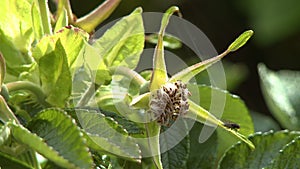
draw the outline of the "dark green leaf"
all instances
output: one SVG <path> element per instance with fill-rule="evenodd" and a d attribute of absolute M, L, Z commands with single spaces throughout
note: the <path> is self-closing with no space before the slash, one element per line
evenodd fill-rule
<path fill-rule="evenodd" d="M 1 168 L 6 169 L 32 169 L 34 168 L 27 165 L 27 164 L 19 160 L 14 157 L 7 154 L 5 154 L 0 151 L 0 164 Z"/>
<path fill-rule="evenodd" d="M 295 169 L 299 168 L 300 164 L 300 138 L 299 136 L 293 140 L 285 146 L 279 151 L 279 155 L 274 159 L 273 160 L 271 165 L 266 168 L 268 169 L 275 169 L 282 168 L 291 169 Z"/>
<path fill-rule="evenodd" d="M 160 149 L 161 151 L 166 149 L 167 151 L 162 153 L 161 155 L 161 159 L 162 163 L 164 169 L 169 169 L 180 168 L 182 169 L 187 168 L 187 161 L 189 156 L 190 150 L 190 139 L 188 134 L 183 132 L 186 131 L 187 133 L 186 125 L 185 127 L 184 121 L 180 121 L 182 123 L 179 128 L 177 122 L 176 128 L 168 128 L 166 127 L 162 128 L 162 132 L 160 135 Z M 187 135 L 177 144 L 172 148 L 170 147 L 174 145 L 174 141 L 179 141 L 176 139 L 181 138 L 177 135 L 180 133 L 181 134 Z M 164 129 L 168 130 L 168 132 L 164 131 Z M 183 131 L 181 132 L 178 131 Z"/>
<path fill-rule="evenodd" d="M 230 169 L 253 168 L 263 168 L 269 166 L 272 160 L 278 156 L 280 151 L 284 146 L 290 142 L 296 137 L 300 135 L 300 132 L 292 132 L 282 131 L 274 133 L 272 132 L 262 134 L 258 133 L 253 136 L 249 138 L 254 144 L 257 148 L 255 150 L 251 150 L 245 143 L 239 143 L 234 146 L 225 153 L 220 163 L 220 168 L 225 169 L 230 168 Z"/>
<path fill-rule="evenodd" d="M 54 109 L 46 109 L 35 116 L 31 122 L 30 121 L 29 127 L 35 135 L 30 133 L 21 127 L 15 127 L 17 129 L 15 134 L 20 141 L 39 152 L 41 154 L 55 163 L 60 166 L 70 168 L 90 168 L 92 164 L 92 159 L 87 147 L 84 142 L 82 135 L 75 123 L 73 119 L 66 115 L 66 113 L 60 110 Z M 23 136 L 21 132 L 26 133 L 27 137 Z"/>
<path fill-rule="evenodd" d="M 39 64 L 40 80 L 41 78 L 42 87 L 47 97 L 46 101 L 51 104 L 55 106 L 62 107 L 66 104 L 65 103 L 71 94 L 71 90 L 72 84 L 71 74 L 69 69 L 67 57 L 64 49 L 62 45 L 59 40 L 58 40 L 54 50 L 48 54 L 47 54 L 41 58 L 40 59 Z"/>
<path fill-rule="evenodd" d="M 271 112 L 274 116 L 280 123 L 284 127 L 290 129 L 300 129 L 300 97 L 299 93 L 294 91 L 298 91 L 300 79 L 300 72 L 296 71 L 283 70 L 278 72 L 274 72 L 270 70 L 263 64 L 259 64 L 258 67 L 261 82 L 261 86 L 265 100 Z"/>
<path fill-rule="evenodd" d="M 200 169 L 198 168 L 205 169 L 209 169 L 214 168 L 217 162 L 217 150 L 218 140 L 217 133 L 215 132 L 211 135 L 209 139 L 203 143 L 199 142 L 200 131 L 202 130 L 203 126 L 203 124 L 199 123 L 195 123 L 189 134 L 190 136 L 190 150 L 189 157 L 187 163 L 187 168 L 190 169 Z"/>
<path fill-rule="evenodd" d="M 117 123 L 111 118 L 107 118 L 102 114 L 96 111 L 79 109 L 80 110 L 76 110 L 77 117 L 80 124 L 83 129 L 87 134 L 85 136 L 87 140 L 87 144 L 93 149 L 99 151 L 105 151 L 109 153 L 115 154 L 134 161 L 141 161 L 141 151 L 137 143 L 130 137 L 125 129 Z"/>

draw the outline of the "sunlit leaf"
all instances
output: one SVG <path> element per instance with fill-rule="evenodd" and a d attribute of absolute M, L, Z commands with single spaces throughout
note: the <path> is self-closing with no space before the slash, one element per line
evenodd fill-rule
<path fill-rule="evenodd" d="M 59 15 L 57 21 L 55 25 L 54 32 L 56 32 L 63 28 L 64 27 L 68 25 L 68 20 L 67 11 L 63 8 L 62 12 L 60 13 L 60 17 Z"/>
<path fill-rule="evenodd" d="M 58 40 L 60 39 L 62 45 L 66 53 L 68 64 L 70 66 L 72 65 L 78 56 L 84 45 L 89 36 L 87 33 L 82 30 L 78 28 L 73 27 L 69 26 L 71 27 L 65 27 L 59 30 L 59 31 L 52 35 L 44 36 L 36 45 L 32 50 L 32 54 L 35 60 L 39 61 L 38 60 L 45 55 L 53 51 Z"/>
<path fill-rule="evenodd" d="M 40 58 L 39 63 L 38 62 L 39 66 L 40 77 L 42 85 L 42 87 L 44 91 L 47 96 L 46 101 L 47 99 L 47 102 L 56 106 L 63 107 L 68 98 L 70 97 L 71 93 L 72 82 L 70 70 L 69 69 L 67 57 L 64 49 L 62 45 L 58 39 L 54 51 L 51 52 Z"/>

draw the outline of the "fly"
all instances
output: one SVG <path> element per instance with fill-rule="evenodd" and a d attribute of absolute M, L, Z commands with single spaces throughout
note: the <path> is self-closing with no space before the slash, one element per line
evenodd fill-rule
<path fill-rule="evenodd" d="M 223 125 L 228 128 L 236 131 L 240 129 L 240 125 L 236 124 L 237 123 L 228 122 L 224 122 L 224 124 Z"/>

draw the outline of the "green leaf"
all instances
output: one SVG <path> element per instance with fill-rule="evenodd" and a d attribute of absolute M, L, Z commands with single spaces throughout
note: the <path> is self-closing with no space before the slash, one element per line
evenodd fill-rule
<path fill-rule="evenodd" d="M 203 127 L 203 124 L 196 122 L 193 127 L 189 133 L 190 137 L 190 148 L 189 157 L 187 163 L 187 168 L 190 169 L 200 169 L 198 168 L 205 169 L 209 169 L 213 168 L 214 164 L 216 164 L 217 160 L 217 150 L 218 140 L 217 133 L 215 132 L 210 136 L 208 140 L 203 143 L 200 143 L 199 140 L 200 133 Z"/>
<path fill-rule="evenodd" d="M 62 107 L 66 104 L 65 103 L 71 94 L 71 90 L 72 84 L 71 74 L 69 69 L 67 57 L 64 49 L 59 39 L 56 44 L 55 49 L 51 53 L 47 54 L 39 60 L 39 67 L 40 77 L 42 85 L 42 87 L 44 91 L 47 96 L 46 101 L 51 104 L 57 106 Z"/>
<path fill-rule="evenodd" d="M 77 117 L 80 124 L 83 129 L 86 133 L 86 137 L 88 146 L 95 150 L 99 151 L 103 151 L 117 155 L 133 161 L 141 161 L 141 151 L 138 145 L 128 134 L 126 130 L 112 119 L 104 116 L 103 114 L 96 111 L 79 109 L 80 110 L 76 110 Z"/>
<path fill-rule="evenodd" d="M 28 128 L 31 129 L 34 134 L 31 133 L 22 127 L 16 125 L 13 130 L 14 137 L 17 137 L 19 141 L 27 145 L 55 163 L 60 166 L 68 168 L 90 168 L 92 164 L 92 159 L 87 147 L 84 142 L 82 134 L 73 120 L 64 112 L 60 110 L 56 109 L 46 109 L 37 114 L 29 124 Z"/>
<path fill-rule="evenodd" d="M 31 46 L 31 44 L 33 40 L 33 34 L 31 16 L 31 3 L 26 0 L 2 0 L 0 3 L 1 8 L 0 17 L 0 23 L 1 37 L 5 37 L 6 39 L 12 43 L 16 50 L 26 53 L 28 52 Z M 7 44 L 3 44 L 3 46 L 5 45 Z M 2 51 L 4 55 L 5 55 L 3 51 Z M 2 40 L 1 43 L 3 43 Z"/>
<path fill-rule="evenodd" d="M 32 25 L 33 31 L 35 36 L 35 40 L 38 40 L 42 38 L 44 34 L 43 25 L 42 26 L 41 16 L 39 11 L 37 7 L 35 2 L 33 2 L 31 8 Z"/>
<path fill-rule="evenodd" d="M 228 50 L 231 52 L 238 50 L 241 47 L 246 44 L 246 42 L 250 39 L 254 32 L 252 30 L 248 30 L 244 32 L 228 47 Z"/>
<path fill-rule="evenodd" d="M 160 134 L 160 149 L 169 149 L 168 151 L 162 153 L 161 155 L 161 159 L 163 167 L 163 169 L 169 169 L 180 168 L 182 169 L 187 168 L 187 161 L 189 156 L 190 150 L 190 139 L 188 133 L 184 133 L 187 134 L 180 142 L 170 149 L 168 148 L 173 144 L 174 144 L 174 140 L 178 139 L 176 134 L 174 133 L 181 133 L 183 132 L 178 132 L 178 130 L 185 131 L 187 132 L 187 128 L 182 127 L 184 126 L 187 127 L 184 121 L 181 122 L 184 124 L 179 125 L 181 126 L 175 129 L 173 128 L 162 127 L 162 130 L 166 129 L 169 132 L 164 132 Z M 175 131 L 170 131 L 170 130 L 174 130 Z"/>
<path fill-rule="evenodd" d="M 253 120 L 254 126 L 256 132 L 266 132 L 271 130 L 275 131 L 279 131 L 280 129 L 280 127 L 278 123 L 270 116 L 264 115 L 264 114 L 252 111 L 251 112 L 251 116 Z"/>
<path fill-rule="evenodd" d="M 32 55 L 37 62 L 41 57 L 42 57 L 48 54 L 54 50 L 57 42 L 60 39 L 62 45 L 65 51 L 67 57 L 68 65 L 71 66 L 77 58 L 85 43 L 89 36 L 87 33 L 77 28 L 70 26 L 69 27 L 65 27 L 59 30 L 59 31 L 52 35 L 46 36 L 43 37 L 32 50 Z"/>
<path fill-rule="evenodd" d="M 163 38 L 163 46 L 170 49 L 177 49 L 182 47 L 182 43 L 181 43 L 180 39 L 176 38 L 176 37 L 171 35 L 165 34 Z M 147 36 L 146 37 L 146 41 L 153 44 L 157 44 L 158 42 L 158 34 L 152 34 Z"/>
<path fill-rule="evenodd" d="M 300 134 L 299 132 L 294 132 L 283 131 L 274 133 L 272 132 L 262 134 L 258 133 L 254 135 L 249 138 L 254 144 L 257 148 L 255 150 L 251 150 L 245 143 L 239 143 L 234 146 L 225 153 L 220 163 L 219 168 L 225 169 L 230 168 L 230 169 L 251 168 L 263 168 L 269 166 L 274 158 L 277 158 L 280 153 L 280 150 L 287 144 Z"/>
<path fill-rule="evenodd" d="M 97 49 L 101 58 L 102 63 L 96 62 L 101 65 L 98 67 L 91 67 L 92 70 L 102 69 L 106 67 L 119 66 L 124 66 L 133 69 L 137 66 L 139 59 L 141 53 L 142 53 L 144 46 L 144 31 L 143 22 L 141 14 L 142 12 L 141 8 L 137 8 L 132 14 L 123 18 L 105 32 L 103 36 L 96 40 L 92 47 L 98 48 Z M 95 57 L 93 56 L 85 56 L 88 57 Z"/>
<path fill-rule="evenodd" d="M 4 169 L 33 169 L 33 167 L 31 167 L 25 163 L 19 160 L 14 157 L 7 154 L 5 154 L 0 151 L 0 166 Z"/>
<path fill-rule="evenodd" d="M 167 10 L 163 16 L 161 23 L 161 26 L 158 35 L 158 41 L 155 49 L 153 63 L 153 71 L 150 83 L 150 91 L 152 91 L 158 89 L 168 81 L 168 77 L 167 72 L 164 55 L 164 52 L 163 39 L 166 27 L 167 27 L 169 20 L 173 13 L 178 12 L 179 14 L 179 8 L 175 6 L 172 6 Z"/>
<path fill-rule="evenodd" d="M 263 64 L 258 64 L 258 71 L 260 76 L 262 92 L 268 107 L 274 116 L 280 123 L 284 127 L 290 129 L 300 129 L 300 96 L 297 92 L 300 80 L 300 72 L 296 71 L 282 70 L 283 71 L 274 72 L 270 70 Z"/>
<path fill-rule="evenodd" d="M 68 25 L 68 20 L 67 11 L 63 8 L 62 12 L 60 14 L 60 16 L 59 16 L 55 25 L 54 32 L 56 32 L 63 28 L 64 27 Z"/>
<path fill-rule="evenodd" d="M 279 151 L 279 155 L 274 159 L 273 158 L 272 164 L 267 167 L 267 169 L 288 168 L 291 169 L 295 169 L 299 167 L 300 165 L 300 155 L 299 157 L 300 151 L 299 153 L 300 147 L 300 138 L 299 136 L 293 140 L 285 146 Z"/>
<path fill-rule="evenodd" d="M 188 85 L 188 87 L 192 93 L 191 99 L 195 101 L 200 100 L 200 106 L 196 106 L 198 114 L 201 114 L 202 119 L 198 122 L 205 123 L 206 121 L 219 126 L 220 128 L 217 129 L 219 142 L 218 152 L 219 156 L 229 147 L 235 143 L 239 140 L 244 141 L 250 146 L 254 148 L 252 143 L 245 137 L 254 132 L 254 129 L 251 118 L 246 107 L 244 103 L 238 96 L 230 94 L 226 91 L 219 89 L 207 86 L 202 86 Z M 241 129 L 237 132 L 228 128 L 224 127 L 223 123 L 222 121 L 235 123 L 239 124 Z M 193 94 L 197 95 L 199 92 L 200 98 L 194 98 Z M 221 121 L 214 116 L 219 116 L 222 115 Z M 193 104 L 190 105 L 190 110 L 194 109 L 193 108 Z M 197 92 L 195 88 L 199 89 Z M 224 106 L 224 109 L 221 107 Z M 206 111 L 210 110 L 211 112 Z M 210 105 L 213 103 L 214 105 Z M 199 118 L 200 116 L 196 117 Z M 218 112 L 223 111 L 224 112 Z"/>

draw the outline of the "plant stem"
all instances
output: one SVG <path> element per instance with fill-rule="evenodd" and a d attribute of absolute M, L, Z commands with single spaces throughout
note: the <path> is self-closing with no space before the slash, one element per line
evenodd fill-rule
<path fill-rule="evenodd" d="M 17 124 L 21 124 L 20 123 L 16 117 L 7 104 L 4 98 L 0 95 L 0 119 L 4 122 L 8 122 L 10 120 L 14 120 Z"/>
<path fill-rule="evenodd" d="M 147 81 L 139 74 L 133 70 L 126 67 L 119 67 L 115 68 L 111 68 L 110 71 L 111 73 L 112 71 L 114 75 L 123 75 L 129 78 L 131 81 L 133 83 L 140 86 L 146 83 Z"/>
<path fill-rule="evenodd" d="M 110 15 L 118 5 L 121 1 L 122 0 L 107 0 L 90 13 L 83 17 L 78 19 L 74 24 L 77 26 L 90 33 L 91 32 L 95 29 L 97 25 L 98 25 L 103 21 L 110 16 Z"/>
<path fill-rule="evenodd" d="M 15 82 L 7 83 L 6 86 L 9 92 L 17 91 L 20 90 L 24 90 L 29 91 L 35 95 L 40 103 L 46 107 L 49 107 L 49 105 L 45 100 L 47 96 L 44 93 L 40 87 L 33 83 L 25 81 L 17 81 Z"/>
<path fill-rule="evenodd" d="M 46 35 L 47 34 L 52 34 L 52 28 L 50 22 L 51 24 L 50 19 L 50 12 L 48 6 L 48 0 L 38 0 L 39 7 L 42 20 L 43 29 Z"/>

